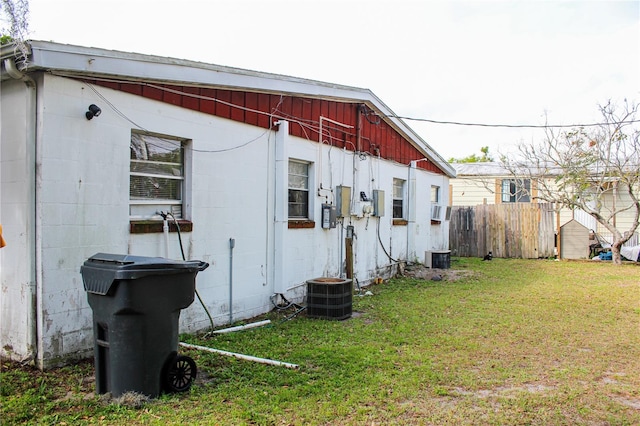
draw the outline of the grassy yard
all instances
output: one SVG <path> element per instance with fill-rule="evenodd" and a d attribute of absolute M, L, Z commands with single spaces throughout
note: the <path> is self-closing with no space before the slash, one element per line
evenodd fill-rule
<path fill-rule="evenodd" d="M 310 424 L 369 425 L 407 424 L 496 425 L 532 424 L 537 425 L 640 425 L 640 266 L 628 264 L 616 268 L 608 263 L 536 261 L 495 259 L 489 263 L 473 259 L 453 259 L 450 279 L 436 281 L 406 277 L 371 287 L 373 295 L 354 298 L 354 317 L 344 321 L 309 320 L 302 314 L 290 320 L 284 320 L 291 311 L 267 315 L 272 325 L 204 339 L 198 336 L 182 336 L 185 342 L 298 364 L 298 370 L 260 364 L 195 350 L 180 350 L 196 360 L 200 372 L 191 392 L 141 402 L 115 401 L 94 395 L 93 369 L 90 362 L 43 373 L 4 363 L 0 379 L 0 424 L 211 424 L 306 425 Z"/>

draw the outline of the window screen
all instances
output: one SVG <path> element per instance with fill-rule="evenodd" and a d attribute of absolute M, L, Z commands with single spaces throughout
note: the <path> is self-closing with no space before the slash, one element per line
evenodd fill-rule
<path fill-rule="evenodd" d="M 159 211 L 171 212 L 176 218 L 182 218 L 182 208 L 184 187 L 184 141 L 176 138 L 136 133 L 131 133 L 130 155 L 130 216 L 143 218 L 157 216 Z"/>
<path fill-rule="evenodd" d="M 404 218 L 403 204 L 404 190 L 404 185 L 405 181 L 400 179 L 393 179 L 393 219 L 400 219 Z"/>
<path fill-rule="evenodd" d="M 288 217 L 294 219 L 307 219 L 309 216 L 309 164 L 302 162 L 290 160 L 288 167 Z"/>

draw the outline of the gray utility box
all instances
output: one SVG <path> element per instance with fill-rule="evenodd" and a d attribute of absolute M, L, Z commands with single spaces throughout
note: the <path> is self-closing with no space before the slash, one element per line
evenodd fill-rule
<path fill-rule="evenodd" d="M 196 274 L 208 267 L 208 263 L 199 261 L 174 261 L 165 258 L 99 253 L 86 260 L 80 269 L 89 304 L 93 311 L 94 352 L 95 360 L 96 392 L 100 394 L 110 392 L 115 398 L 128 391 L 138 392 L 151 397 L 157 397 L 162 390 L 176 391 L 187 390 L 195 377 L 195 364 L 191 359 L 187 364 L 183 358 L 177 356 L 179 318 L 180 310 L 189 306 L 194 300 Z M 175 385 L 171 385 L 171 379 L 179 381 Z M 181 362 L 174 366 L 179 357 Z"/>

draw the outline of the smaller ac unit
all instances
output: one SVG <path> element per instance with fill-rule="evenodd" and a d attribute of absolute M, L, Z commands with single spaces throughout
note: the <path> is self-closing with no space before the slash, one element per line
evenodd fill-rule
<path fill-rule="evenodd" d="M 441 212 L 442 206 L 438 205 L 433 205 L 432 207 L 431 216 L 431 220 L 441 220 Z"/>
<path fill-rule="evenodd" d="M 450 221 L 451 219 L 452 208 L 451 206 L 447 206 L 446 208 L 445 215 L 445 219 L 446 221 Z"/>

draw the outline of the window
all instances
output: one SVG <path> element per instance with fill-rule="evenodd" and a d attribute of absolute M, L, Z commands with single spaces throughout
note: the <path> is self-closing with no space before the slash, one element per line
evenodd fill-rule
<path fill-rule="evenodd" d="M 290 160 L 288 166 L 288 217 L 291 219 L 308 219 L 309 215 L 309 163 L 294 160 Z"/>
<path fill-rule="evenodd" d="M 524 202 L 530 202 L 531 183 L 529 179 L 503 179 L 501 186 L 501 200 L 503 203 Z"/>
<path fill-rule="evenodd" d="M 160 211 L 172 213 L 177 220 L 183 218 L 183 203 L 185 175 L 184 149 L 186 141 L 178 138 L 132 132 L 130 147 L 130 217 L 142 219 L 147 218 L 157 218 Z"/>
<path fill-rule="evenodd" d="M 440 203 L 440 187 L 438 186 L 431 186 L 431 203 L 438 204 Z"/>
<path fill-rule="evenodd" d="M 431 186 L 431 194 L 430 199 L 432 207 L 431 208 L 431 220 L 440 221 L 441 219 L 441 214 L 442 206 L 438 203 L 440 203 L 440 186 Z"/>
<path fill-rule="evenodd" d="M 404 219 L 404 212 L 403 208 L 404 200 L 404 189 L 405 181 L 400 179 L 393 179 L 393 204 L 392 208 L 393 212 L 393 219 Z"/>

